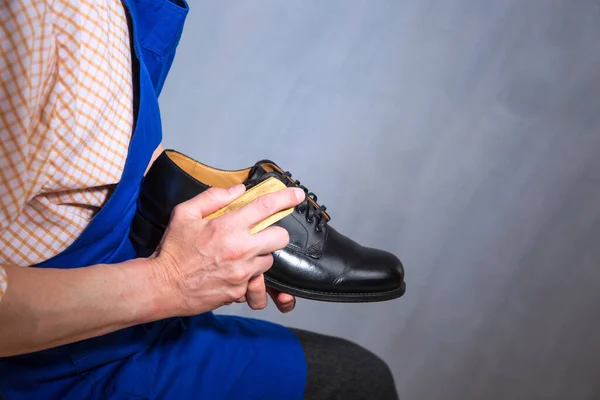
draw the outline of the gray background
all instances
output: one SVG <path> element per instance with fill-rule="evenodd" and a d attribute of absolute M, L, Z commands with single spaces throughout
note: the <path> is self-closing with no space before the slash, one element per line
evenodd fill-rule
<path fill-rule="evenodd" d="M 174 67 L 161 98 L 166 144 L 220 168 L 241 168 L 270 157 L 308 185 L 330 209 L 334 226 L 362 243 L 388 249 L 400 255 L 407 269 L 408 292 L 400 301 L 366 305 L 346 305 L 299 301 L 296 312 L 280 316 L 274 307 L 258 313 L 236 305 L 223 310 L 353 339 L 383 357 L 391 366 L 403 399 L 600 399 L 600 8 L 596 1 L 543 0 L 533 1 L 403 0 L 287 1 L 194 2 Z"/>

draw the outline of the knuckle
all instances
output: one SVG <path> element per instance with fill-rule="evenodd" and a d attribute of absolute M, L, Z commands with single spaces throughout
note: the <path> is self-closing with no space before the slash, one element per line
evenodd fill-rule
<path fill-rule="evenodd" d="M 245 294 L 235 300 L 236 303 L 241 303 L 246 302 L 246 296 Z"/>
<path fill-rule="evenodd" d="M 256 201 L 257 201 L 257 205 L 262 209 L 269 211 L 273 208 L 274 208 L 274 202 L 271 196 L 265 195 L 264 196 L 258 197 Z"/>
<path fill-rule="evenodd" d="M 178 204 L 174 207 L 171 215 L 173 220 L 180 220 L 182 219 L 188 214 L 189 210 L 188 211 L 189 206 L 186 202 Z"/>
<path fill-rule="evenodd" d="M 265 290 L 264 280 L 263 279 L 262 280 L 260 275 L 253 277 L 248 283 L 248 290 L 252 291 L 253 293 L 257 293 L 264 292 Z"/>
<path fill-rule="evenodd" d="M 267 301 L 263 300 L 259 300 L 261 301 L 254 301 L 251 303 L 249 303 L 250 308 L 254 310 L 261 310 L 266 308 L 267 306 Z"/>
<path fill-rule="evenodd" d="M 218 188 L 212 187 L 207 190 L 203 192 L 203 196 L 207 198 L 207 200 L 212 201 L 217 201 L 219 198 L 220 193 L 220 189 Z"/>
<path fill-rule="evenodd" d="M 225 249 L 222 253 L 221 258 L 225 261 L 229 262 L 236 261 L 242 259 L 241 253 L 236 249 Z"/>
<path fill-rule="evenodd" d="M 236 284 L 240 284 L 245 282 L 248 280 L 249 276 L 248 272 L 240 265 L 236 265 L 232 270 L 230 274 L 230 280 Z M 243 293 L 238 297 L 240 297 L 245 294 Z"/>
<path fill-rule="evenodd" d="M 245 296 L 246 292 L 246 288 L 240 285 L 239 285 L 230 289 L 229 294 L 229 298 L 235 301 Z"/>
<path fill-rule="evenodd" d="M 238 240 L 234 237 L 230 235 L 223 238 L 222 247 L 222 255 L 224 259 L 229 260 L 238 260 L 243 259 L 247 251 L 246 247 L 243 241 Z"/>
<path fill-rule="evenodd" d="M 225 216 L 212 220 L 214 221 L 215 229 L 228 237 L 232 235 L 236 228 L 232 221 Z"/>
<path fill-rule="evenodd" d="M 220 231 L 219 227 L 219 223 L 218 219 L 214 220 L 207 220 L 209 221 L 203 220 L 207 222 L 206 223 L 204 228 L 209 237 L 214 238 L 216 234 L 216 233 Z"/>
<path fill-rule="evenodd" d="M 210 222 L 213 228 L 218 235 L 225 237 L 239 236 L 240 230 L 239 224 L 230 214 L 226 214 L 217 218 L 210 220 Z"/>
<path fill-rule="evenodd" d="M 264 262 L 263 267 L 264 269 L 268 269 L 273 265 L 274 261 L 273 255 L 272 254 L 268 254 L 263 256 L 264 257 L 263 260 Z"/>
<path fill-rule="evenodd" d="M 211 235 L 215 235 L 219 233 L 223 234 L 225 230 L 224 227 L 223 221 L 221 221 L 221 218 L 215 218 L 217 219 L 206 220 L 207 222 L 207 230 L 208 228 Z"/>

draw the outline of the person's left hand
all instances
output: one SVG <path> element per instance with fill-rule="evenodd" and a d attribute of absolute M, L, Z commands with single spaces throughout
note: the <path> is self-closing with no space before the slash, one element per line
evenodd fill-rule
<path fill-rule="evenodd" d="M 296 300 L 294 296 L 277 290 L 266 286 L 266 291 L 270 296 L 278 309 L 282 313 L 287 313 L 293 310 L 296 304 Z M 247 301 L 245 296 L 235 301 L 238 303 L 243 303 Z M 261 276 L 252 279 L 265 279 Z"/>
<path fill-rule="evenodd" d="M 296 300 L 294 296 L 283 292 L 278 291 L 275 289 L 267 287 L 267 291 L 276 305 L 280 312 L 285 313 L 292 311 L 295 307 L 296 303 Z"/>

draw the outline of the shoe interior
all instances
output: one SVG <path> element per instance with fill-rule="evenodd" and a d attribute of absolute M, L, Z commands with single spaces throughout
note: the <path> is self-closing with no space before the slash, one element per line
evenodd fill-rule
<path fill-rule="evenodd" d="M 251 171 L 252 167 L 240 170 L 223 170 L 211 167 L 201 163 L 185 155 L 173 150 L 165 150 L 165 154 L 180 168 L 195 179 L 209 186 L 214 187 L 227 188 L 242 183 L 248 179 Z M 267 172 L 271 172 L 276 171 L 283 174 L 283 171 L 275 164 L 269 162 L 265 162 L 260 164 L 263 169 Z M 312 198 L 306 198 L 313 205 L 316 210 L 319 206 Z M 327 212 L 323 211 L 322 213 L 328 221 L 332 219 Z M 295 182 L 288 177 L 291 183 Z"/>
<path fill-rule="evenodd" d="M 227 188 L 237 184 L 243 183 L 247 179 L 248 179 L 251 168 L 230 171 L 226 170 L 222 170 L 205 165 L 182 154 L 174 151 L 165 151 L 166 155 L 180 168 L 192 177 L 205 184 L 214 187 Z"/>

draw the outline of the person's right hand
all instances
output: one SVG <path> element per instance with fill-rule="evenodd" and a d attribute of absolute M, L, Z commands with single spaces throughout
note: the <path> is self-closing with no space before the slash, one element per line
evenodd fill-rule
<path fill-rule="evenodd" d="M 229 204 L 245 192 L 243 184 L 228 189 L 212 188 L 174 208 L 163 239 L 151 259 L 151 265 L 161 296 L 168 304 L 163 304 L 172 316 L 182 316 L 200 314 L 244 298 L 252 309 L 262 309 L 268 304 L 263 275 L 273 264 L 272 252 L 284 248 L 289 242 L 288 232 L 281 227 L 271 226 L 254 235 L 250 235 L 250 227 L 281 210 L 294 207 L 305 199 L 305 192 L 300 188 L 290 188 L 262 196 L 241 208 L 209 221 L 202 218 Z"/>

